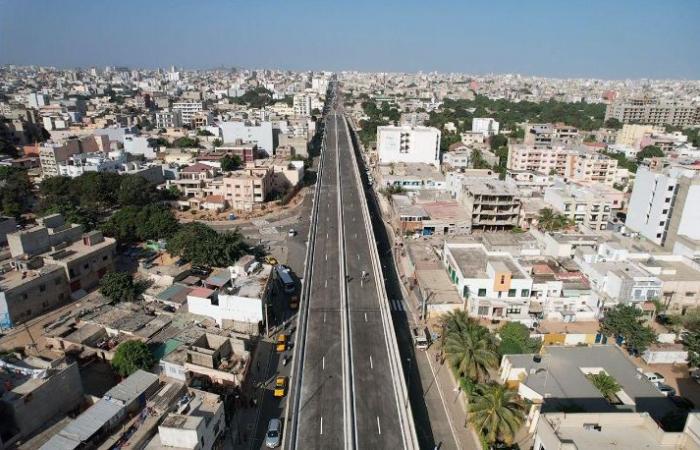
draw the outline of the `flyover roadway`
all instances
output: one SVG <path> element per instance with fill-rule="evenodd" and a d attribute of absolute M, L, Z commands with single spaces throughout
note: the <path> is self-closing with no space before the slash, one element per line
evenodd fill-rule
<path fill-rule="evenodd" d="M 319 184 L 314 199 L 305 284 L 299 318 L 290 405 L 286 415 L 285 448 L 293 449 L 418 449 L 388 302 L 371 223 L 347 122 L 334 101 L 326 117 L 325 138 L 321 156 Z"/>

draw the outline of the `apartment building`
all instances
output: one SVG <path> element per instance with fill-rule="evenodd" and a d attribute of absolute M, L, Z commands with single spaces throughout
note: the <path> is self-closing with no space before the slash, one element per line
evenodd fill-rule
<path fill-rule="evenodd" d="M 195 163 L 180 170 L 177 180 L 167 180 L 167 187 L 173 186 L 177 187 L 181 194 L 186 197 L 201 197 L 204 193 L 205 187 L 212 182 L 218 173 L 218 169 L 216 167 L 202 163 Z"/>
<path fill-rule="evenodd" d="M 45 263 L 59 266 L 63 269 L 68 279 L 70 294 L 80 296 L 80 292 L 88 291 L 97 287 L 101 278 L 108 272 L 114 270 L 114 261 L 116 257 L 116 239 L 104 237 L 100 231 L 93 231 L 84 235 L 81 240 L 62 246 L 43 256 Z"/>
<path fill-rule="evenodd" d="M 682 236 L 695 241 L 700 240 L 700 208 L 700 168 L 696 165 L 684 165 L 676 164 L 666 167 L 651 168 L 646 166 L 640 166 L 636 174 L 636 179 L 631 196 L 625 225 L 631 230 L 639 233 L 647 239 L 659 245 L 672 249 L 677 240 Z"/>
<path fill-rule="evenodd" d="M 470 216 L 470 230 L 498 231 L 503 230 L 509 230 L 517 226 L 521 205 L 518 191 L 508 184 L 498 179 L 477 177 L 461 177 L 458 183 L 451 183 L 450 192 L 455 199 L 461 203 Z"/>
<path fill-rule="evenodd" d="M 605 230 L 611 214 L 611 205 L 606 198 L 596 195 L 596 193 L 583 186 L 560 182 L 544 190 L 544 201 L 556 211 L 564 215 L 570 220 L 578 225 L 582 225 L 592 230 Z"/>
<path fill-rule="evenodd" d="M 67 303 L 71 299 L 68 281 L 63 268 L 54 264 L 44 264 L 40 257 L 26 262 L 16 263 L 13 270 L 6 270 L 0 277 L 0 330 L 14 327 L 30 320 Z"/>
<path fill-rule="evenodd" d="M 465 299 L 467 311 L 471 317 L 495 320 L 507 320 L 526 321 L 530 320 L 529 311 L 533 280 L 509 252 L 488 251 L 482 243 L 454 243 L 446 241 L 443 247 L 443 265 L 461 297 Z"/>
<path fill-rule="evenodd" d="M 307 94 L 295 94 L 293 98 L 293 111 L 294 115 L 301 116 L 311 116 L 312 106 L 312 97 Z"/>
<path fill-rule="evenodd" d="M 125 152 L 117 151 L 109 154 L 97 153 L 81 153 L 72 155 L 66 160 L 59 163 L 58 166 L 59 175 L 74 178 L 79 176 L 87 172 L 110 172 L 117 173 L 122 169 L 127 160 Z"/>
<path fill-rule="evenodd" d="M 221 195 L 233 209 L 249 211 L 259 206 L 266 201 L 272 189 L 274 168 L 270 167 L 249 167 L 231 173 L 224 176 L 220 183 L 212 183 L 206 190 L 209 195 Z"/>
<path fill-rule="evenodd" d="M 237 122 L 223 122 L 219 123 L 219 128 L 224 144 L 239 142 L 250 142 L 256 144 L 260 152 L 264 152 L 269 156 L 273 155 L 274 151 L 273 129 L 272 122 L 267 121 L 263 122 L 235 121 Z"/>
<path fill-rule="evenodd" d="M 253 143 L 246 143 L 239 141 L 231 144 L 227 144 L 217 147 L 215 151 L 201 154 L 197 157 L 198 161 L 218 161 L 225 156 L 236 156 L 240 158 L 243 163 L 253 162 L 257 154 L 257 146 Z"/>
<path fill-rule="evenodd" d="M 26 440 L 49 423 L 61 418 L 77 408 L 83 403 L 83 388 L 77 363 L 68 361 L 64 358 L 53 359 L 31 356 L 22 358 L 8 354 L 0 357 L 0 420 L 3 426 L 3 435 L 0 439 L 0 445 L 10 448 L 20 440 Z"/>
<path fill-rule="evenodd" d="M 664 131 L 663 127 L 651 125 L 632 124 L 626 123 L 621 129 L 617 131 L 617 135 L 615 140 L 615 144 L 634 148 L 640 150 L 640 144 L 645 135 L 652 133 L 659 133 Z"/>
<path fill-rule="evenodd" d="M 177 128 L 181 127 L 183 123 L 181 110 L 167 110 L 163 111 L 159 111 L 155 113 L 156 124 L 156 128 L 161 129 Z"/>
<path fill-rule="evenodd" d="M 431 164 L 440 167 L 440 140 L 441 134 L 438 129 L 430 127 L 386 126 L 379 126 L 377 130 L 377 149 L 379 164 L 403 163 L 422 163 Z"/>
<path fill-rule="evenodd" d="M 631 99 L 619 99 L 607 105 L 606 109 L 605 120 L 613 118 L 618 120 L 622 123 L 636 123 L 646 125 L 667 125 L 681 127 L 700 125 L 700 105 L 693 103 L 689 103 L 674 101 L 664 101 L 648 98 L 633 98 Z"/>
<path fill-rule="evenodd" d="M 215 449 L 226 428 L 224 401 L 219 395 L 195 389 L 190 388 L 185 396 L 179 399 L 178 407 L 172 412 L 168 413 L 158 427 L 158 433 L 145 445 L 144 450 L 165 450 L 169 449 L 208 450 Z"/>
<path fill-rule="evenodd" d="M 530 125 L 525 128 L 525 133 L 523 141 L 523 145 L 539 148 L 552 148 L 558 146 L 573 145 L 581 143 L 581 138 L 577 128 L 559 123 L 554 124 L 538 124 Z"/>
<path fill-rule="evenodd" d="M 203 111 L 203 102 L 184 102 L 177 102 L 173 103 L 172 107 L 172 111 L 179 111 L 181 116 L 181 120 L 183 125 L 190 125 L 194 116 L 199 112 Z"/>
<path fill-rule="evenodd" d="M 476 133 L 480 133 L 484 136 L 489 137 L 489 136 L 498 135 L 500 126 L 499 122 L 492 118 L 472 118 L 472 132 Z"/>
<path fill-rule="evenodd" d="M 39 150 L 39 158 L 43 176 L 46 177 L 57 176 L 60 174 L 59 169 L 59 164 L 67 160 L 71 156 L 81 152 L 80 147 L 77 145 L 67 143 L 65 144 L 58 144 L 49 142 L 42 144 Z"/>
<path fill-rule="evenodd" d="M 572 181 L 591 183 L 600 183 L 606 185 L 611 186 L 615 183 L 617 172 L 618 162 L 614 159 L 602 154 L 591 151 L 578 151 L 575 156 L 573 170 L 570 177 Z"/>

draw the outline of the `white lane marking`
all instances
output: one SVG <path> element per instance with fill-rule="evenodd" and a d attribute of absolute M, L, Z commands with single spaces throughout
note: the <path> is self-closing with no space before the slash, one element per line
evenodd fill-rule
<path fill-rule="evenodd" d="M 327 278 L 324 283 L 324 288 L 327 288 L 327 280 L 328 282 Z"/>
<path fill-rule="evenodd" d="M 367 322 L 367 314 L 365 311 L 364 316 L 365 322 Z"/>
<path fill-rule="evenodd" d="M 326 321 L 326 314 L 324 311 L 323 320 L 325 324 Z"/>
<path fill-rule="evenodd" d="M 370 366 L 372 370 L 373 368 L 373 362 L 372 355 L 369 356 Z"/>
<path fill-rule="evenodd" d="M 376 421 L 377 419 L 378 434 L 381 435 L 381 428 L 379 418 L 377 415 Z"/>
<path fill-rule="evenodd" d="M 325 259 L 327 262 L 328 259 L 327 254 L 325 254 Z"/>
<path fill-rule="evenodd" d="M 321 415 L 320 422 L 320 434 L 323 435 L 323 418 Z"/>
<path fill-rule="evenodd" d="M 355 239 L 357 239 L 357 233 L 355 233 L 354 236 Z"/>
<path fill-rule="evenodd" d="M 322 370 L 325 370 L 325 356 L 323 356 L 322 359 Z"/>
<path fill-rule="evenodd" d="M 358 253 L 357 258 L 359 260 L 360 260 L 360 256 Z"/>
<path fill-rule="evenodd" d="M 327 232 L 326 234 L 326 239 L 330 238 L 329 237 L 329 235 Z"/>

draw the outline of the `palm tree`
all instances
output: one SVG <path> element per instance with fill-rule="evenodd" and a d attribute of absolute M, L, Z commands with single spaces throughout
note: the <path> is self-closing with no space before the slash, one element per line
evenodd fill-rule
<path fill-rule="evenodd" d="M 517 396 L 516 392 L 496 383 L 478 384 L 470 398 L 468 420 L 490 444 L 500 440 L 510 444 L 525 420 L 525 406 Z"/>
<path fill-rule="evenodd" d="M 612 399 L 621 389 L 621 387 L 613 377 L 604 372 L 598 372 L 600 373 L 592 374 L 588 375 L 588 378 L 595 387 L 600 391 L 602 395 L 608 399 Z"/>
<path fill-rule="evenodd" d="M 488 370 L 497 367 L 498 361 L 494 336 L 487 329 L 471 319 L 465 317 L 461 314 L 455 314 L 447 318 L 444 348 L 451 365 L 455 369 L 459 376 L 465 376 L 475 381 L 483 381 L 489 378 Z"/>
<path fill-rule="evenodd" d="M 555 231 L 560 229 L 565 228 L 571 225 L 571 221 L 567 217 L 562 214 L 556 213 L 550 208 L 544 208 L 539 211 L 538 222 L 538 228 L 545 231 Z"/>

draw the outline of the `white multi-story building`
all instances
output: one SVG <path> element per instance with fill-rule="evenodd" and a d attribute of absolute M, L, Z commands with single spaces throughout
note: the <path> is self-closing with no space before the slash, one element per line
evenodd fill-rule
<path fill-rule="evenodd" d="M 656 125 L 687 126 L 691 126 L 700 124 L 700 105 L 691 103 L 662 101 L 646 98 L 640 98 L 638 99 L 621 99 L 609 104 L 606 109 L 605 120 L 613 118 L 618 120 L 622 123 L 634 123 Z"/>
<path fill-rule="evenodd" d="M 655 169 L 643 166 L 638 169 L 628 209 L 626 225 L 630 230 L 635 231 L 656 244 L 672 248 L 680 236 L 696 241 L 700 239 L 700 172 L 697 166 L 674 165 L 667 168 Z"/>
<path fill-rule="evenodd" d="M 451 280 L 456 287 L 460 296 L 466 300 L 468 314 L 473 317 L 497 320 L 529 321 L 529 310 L 533 281 L 531 277 L 508 252 L 489 251 L 481 243 L 455 243 L 445 242 L 443 249 L 443 263 Z"/>
<path fill-rule="evenodd" d="M 310 116 L 312 109 L 312 99 L 310 95 L 304 94 L 295 94 L 293 100 L 293 107 L 294 115 L 301 116 Z"/>
<path fill-rule="evenodd" d="M 239 140 L 242 142 L 251 142 L 256 144 L 259 151 L 266 153 L 269 156 L 273 155 L 274 150 L 273 133 L 273 129 L 272 122 L 263 122 L 255 123 L 239 121 L 223 122 L 219 123 L 219 127 L 222 138 L 225 144 L 237 142 Z"/>
<path fill-rule="evenodd" d="M 202 102 L 177 102 L 172 105 L 172 111 L 179 111 L 181 114 L 181 119 L 183 124 L 191 124 L 192 120 L 197 113 L 203 111 L 203 106 Z"/>
<path fill-rule="evenodd" d="M 474 118 L 472 121 L 472 132 L 484 134 L 482 135 L 486 136 L 492 136 L 498 134 L 500 125 L 495 119 L 491 118 Z"/>
<path fill-rule="evenodd" d="M 102 153 L 81 153 L 72 155 L 66 160 L 59 163 L 58 166 L 59 175 L 74 178 L 79 176 L 87 172 L 117 172 L 121 170 L 126 161 L 126 156 L 124 152 L 116 151 L 106 155 Z"/>
<path fill-rule="evenodd" d="M 49 99 L 47 95 L 40 93 L 34 92 L 27 95 L 27 103 L 29 107 L 36 108 L 40 108 L 49 104 Z"/>
<path fill-rule="evenodd" d="M 382 126 L 377 128 L 377 150 L 380 164 L 403 163 L 423 163 L 430 164 L 440 167 L 440 142 L 441 134 L 439 130 L 432 127 Z"/>
<path fill-rule="evenodd" d="M 553 186 L 545 189 L 544 196 L 544 200 L 547 204 L 551 205 L 554 210 L 564 215 L 577 224 L 583 225 L 592 230 L 605 230 L 610 216 L 611 205 L 605 197 L 601 197 L 584 186 L 575 185 L 568 183 L 557 183 Z"/>

